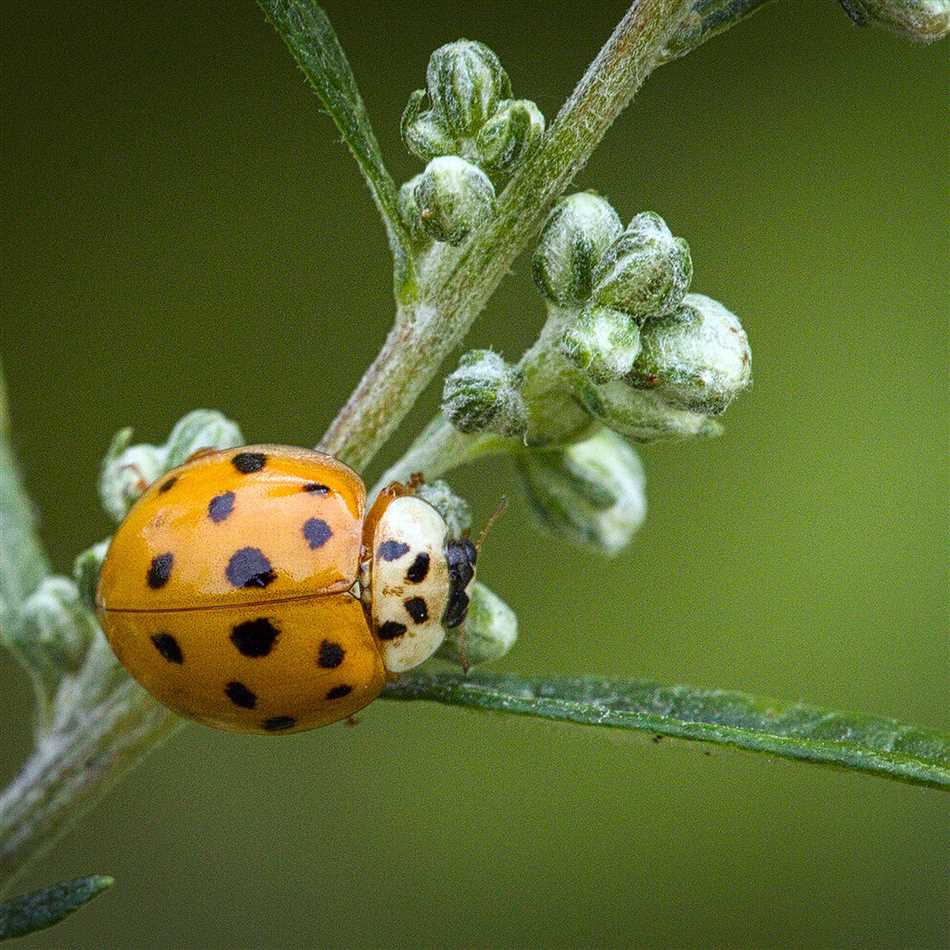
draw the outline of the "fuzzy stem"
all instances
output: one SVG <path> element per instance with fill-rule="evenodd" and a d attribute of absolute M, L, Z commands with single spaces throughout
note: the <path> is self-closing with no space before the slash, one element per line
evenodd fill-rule
<path fill-rule="evenodd" d="M 460 342 L 532 236 L 537 233 L 552 206 L 586 162 L 608 129 L 654 68 L 669 37 L 693 6 L 691 0 L 635 0 L 556 118 L 540 146 L 513 177 L 499 200 L 496 215 L 475 233 L 459 255 L 451 257 L 446 268 L 437 268 L 420 291 L 420 302 L 400 310 L 386 344 L 322 439 L 319 448 L 359 469 L 364 468 L 401 422 L 445 359 Z"/>

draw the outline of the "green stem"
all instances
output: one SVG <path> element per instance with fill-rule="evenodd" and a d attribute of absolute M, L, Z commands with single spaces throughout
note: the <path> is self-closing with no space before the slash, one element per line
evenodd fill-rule
<path fill-rule="evenodd" d="M 436 268 L 420 289 L 419 302 L 402 307 L 384 347 L 326 433 L 319 448 L 363 470 L 400 423 L 451 351 L 457 347 L 516 259 L 542 225 L 551 207 L 579 172 L 614 121 L 658 63 L 661 52 L 674 29 L 692 7 L 691 0 L 635 0 L 558 115 L 538 149 L 518 171 L 500 197 L 496 215 L 474 234 L 458 255 L 447 255 L 445 266 Z"/>

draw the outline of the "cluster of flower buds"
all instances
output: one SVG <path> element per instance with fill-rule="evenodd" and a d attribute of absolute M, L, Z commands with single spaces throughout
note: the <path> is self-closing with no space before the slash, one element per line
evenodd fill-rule
<path fill-rule="evenodd" d="M 427 68 L 426 89 L 413 92 L 402 117 L 401 130 L 407 149 L 427 164 L 426 170 L 401 186 L 400 210 L 416 241 L 428 239 L 457 246 L 495 210 L 495 188 L 487 174 L 508 174 L 515 170 L 538 144 L 545 128 L 544 116 L 532 101 L 511 99 L 511 82 L 495 53 L 482 43 L 463 39 L 440 47 L 432 54 Z"/>
<path fill-rule="evenodd" d="M 861 26 L 872 25 L 882 27 L 914 42 L 931 43 L 950 35 L 950 0 L 840 0 L 841 6 L 854 22 Z"/>
<path fill-rule="evenodd" d="M 710 437 L 722 431 L 716 418 L 751 381 L 751 358 L 747 337 L 738 319 L 720 303 L 704 295 L 689 293 L 693 267 L 687 242 L 673 235 L 661 217 L 651 212 L 638 213 L 625 228 L 615 210 L 602 196 L 579 192 L 560 201 L 547 220 L 533 262 L 534 280 L 548 302 L 550 317 L 538 341 L 515 366 L 492 351 L 470 351 L 446 380 L 442 406 L 444 415 L 460 432 L 508 437 L 529 496 L 542 523 L 560 535 L 611 554 L 626 546 L 645 515 L 644 476 L 638 457 L 628 443 L 645 443 L 667 438 Z"/>

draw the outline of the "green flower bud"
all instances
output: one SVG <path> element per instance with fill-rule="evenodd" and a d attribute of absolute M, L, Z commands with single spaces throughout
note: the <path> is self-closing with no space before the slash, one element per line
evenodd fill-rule
<path fill-rule="evenodd" d="M 707 414 L 720 414 L 751 381 L 751 355 L 747 337 L 737 317 L 716 300 L 700 294 L 688 294 L 679 310 L 669 315 L 648 320 L 641 329 L 641 351 L 628 378 L 632 385 L 653 391 L 671 405 Z"/>
<path fill-rule="evenodd" d="M 433 159 L 419 178 L 414 191 L 414 197 L 419 210 L 419 220 L 424 231 L 433 239 L 455 246 L 460 245 L 471 232 L 493 214 L 495 207 L 495 191 L 490 179 L 475 165 L 459 157 L 446 156 Z"/>
<path fill-rule="evenodd" d="M 674 238 L 662 218 L 653 212 L 644 212 L 634 217 L 623 233 L 605 252 L 594 273 L 593 299 L 597 304 L 621 310 L 641 321 L 649 316 L 668 313 L 678 307 L 687 291 L 692 277 L 692 265 L 688 246 L 682 238 Z"/>
<path fill-rule="evenodd" d="M 509 173 L 519 166 L 540 142 L 545 130 L 545 119 L 535 103 L 527 100 L 505 100 L 499 104 L 498 109 L 482 128 L 476 137 L 475 150 L 479 164 L 493 171 Z"/>
<path fill-rule="evenodd" d="M 455 494 L 445 480 L 437 480 L 432 482 L 420 485 L 416 490 L 416 496 L 427 502 L 440 513 L 448 525 L 449 537 L 454 538 L 460 538 L 471 526 L 471 510 L 466 500 Z"/>
<path fill-rule="evenodd" d="M 500 100 L 511 98 L 510 81 L 497 56 L 490 48 L 479 42 L 462 39 L 440 47 L 431 54 L 427 70 L 427 86 L 429 97 L 437 114 L 447 129 L 457 137 L 472 137 L 494 112 Z"/>
<path fill-rule="evenodd" d="M 421 215 L 415 196 L 415 190 L 422 176 L 418 174 L 401 186 L 398 199 L 399 203 L 399 211 L 402 218 L 409 230 L 413 240 L 418 243 L 428 241 L 428 236 L 422 228 Z"/>
<path fill-rule="evenodd" d="M 411 153 L 425 162 L 439 156 L 454 154 L 458 151 L 456 140 L 445 128 L 434 110 L 422 110 L 426 95 L 425 90 L 416 90 L 411 95 L 401 120 L 401 132 L 404 143 Z"/>
<path fill-rule="evenodd" d="M 94 611 L 96 607 L 95 600 L 97 586 L 102 563 L 105 558 L 111 539 L 107 538 L 80 553 L 74 561 L 73 570 L 73 575 L 81 600 L 89 610 Z"/>
<path fill-rule="evenodd" d="M 165 453 L 162 448 L 147 444 L 130 445 L 134 429 L 125 428 L 116 433 L 106 453 L 101 467 L 98 487 L 101 504 L 108 515 L 118 522 L 124 518 L 129 509 L 145 490 L 164 470 Z"/>
<path fill-rule="evenodd" d="M 180 419 L 173 428 L 164 447 L 165 454 L 164 471 L 181 465 L 192 455 L 199 450 L 232 448 L 244 444 L 244 439 L 238 426 L 218 411 L 199 409 L 191 412 Z"/>
<path fill-rule="evenodd" d="M 922 43 L 931 43 L 950 35 L 950 2 L 946 0 L 840 0 L 841 6 L 854 22 L 861 26 L 874 25 L 890 30 L 909 40 Z"/>
<path fill-rule="evenodd" d="M 531 505 L 542 526 L 576 544 L 593 548 L 608 555 L 616 555 L 628 544 L 645 519 L 646 514 L 645 473 L 637 453 L 619 436 L 607 429 L 602 429 L 593 437 L 560 450 L 533 451 L 520 456 L 519 467 Z"/>
<path fill-rule="evenodd" d="M 121 521 L 134 503 L 154 480 L 164 472 L 181 464 L 198 450 L 228 448 L 243 444 L 244 440 L 237 425 L 218 412 L 211 410 L 195 410 L 182 418 L 175 426 L 163 447 L 146 444 L 130 445 L 133 431 L 130 427 L 120 430 L 113 439 L 102 463 L 99 481 L 100 500 L 106 512 L 117 521 Z"/>
<path fill-rule="evenodd" d="M 534 281 L 543 295 L 553 302 L 565 306 L 584 302 L 590 296 L 594 268 L 606 250 L 622 232 L 622 224 L 615 210 L 604 198 L 589 192 L 572 194 L 559 202 L 548 217 L 532 262 Z"/>
<path fill-rule="evenodd" d="M 632 368 L 640 350 L 640 331 L 635 321 L 627 314 L 604 307 L 587 307 L 565 332 L 560 345 L 561 351 L 571 362 L 586 373 L 593 382 L 604 383 L 625 376 Z"/>
<path fill-rule="evenodd" d="M 590 383 L 578 387 L 577 395 L 582 404 L 593 417 L 629 440 L 638 443 L 648 443 L 669 438 L 706 438 L 721 435 L 722 427 L 706 415 L 673 408 L 654 392 L 635 390 L 621 380 L 600 386 Z"/>
<path fill-rule="evenodd" d="M 447 377 L 444 384 L 442 409 L 447 419 L 460 431 L 468 433 L 491 432 L 514 437 L 523 433 L 526 426 L 526 408 L 519 389 L 517 371 L 506 363 L 502 357 L 489 350 L 473 350 L 463 355 L 456 370 Z"/>
<path fill-rule="evenodd" d="M 466 662 L 469 667 L 503 658 L 516 643 L 518 633 L 517 618 L 513 610 L 499 597 L 477 580 L 472 587 L 472 597 L 464 626 L 464 642 L 462 628 L 452 628 L 446 632 L 446 637 L 436 655 L 445 660 L 461 665 Z"/>

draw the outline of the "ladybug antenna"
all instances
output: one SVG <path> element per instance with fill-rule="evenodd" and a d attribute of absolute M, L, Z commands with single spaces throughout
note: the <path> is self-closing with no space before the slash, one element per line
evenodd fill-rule
<path fill-rule="evenodd" d="M 502 516 L 506 509 L 508 504 L 508 500 L 507 496 L 502 496 L 499 501 L 494 511 L 482 529 L 475 544 L 476 551 L 480 551 L 483 544 L 487 536 L 497 520 Z"/>

